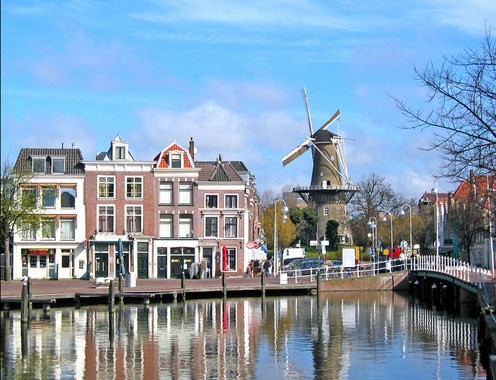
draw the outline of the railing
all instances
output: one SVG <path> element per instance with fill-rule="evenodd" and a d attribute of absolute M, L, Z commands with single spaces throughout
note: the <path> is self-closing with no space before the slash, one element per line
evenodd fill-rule
<path fill-rule="evenodd" d="M 442 273 L 465 282 L 477 285 L 492 279 L 490 270 L 474 266 L 454 258 L 442 256 L 418 256 L 411 259 L 397 259 L 364 263 L 349 268 L 341 266 L 334 267 L 329 265 L 325 265 L 320 267 L 288 270 L 281 270 L 280 274 L 285 274 L 296 283 L 300 280 L 305 281 L 305 280 L 316 281 L 319 272 L 322 279 L 340 279 L 356 277 L 374 276 L 379 273 L 387 273 L 406 270 L 427 271 Z"/>
<path fill-rule="evenodd" d="M 442 256 L 417 256 L 411 263 L 411 270 L 419 270 L 436 272 L 445 274 L 465 282 L 475 284 L 479 284 L 485 281 L 491 280 L 491 271 L 489 270 L 474 266 L 454 258 Z"/>

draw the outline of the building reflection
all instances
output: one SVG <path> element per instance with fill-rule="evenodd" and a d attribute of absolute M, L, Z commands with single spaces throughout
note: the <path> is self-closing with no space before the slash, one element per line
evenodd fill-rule
<path fill-rule="evenodd" d="M 286 377 L 349 378 L 352 358 L 361 349 L 374 347 L 378 341 L 387 344 L 401 337 L 405 356 L 409 355 L 407 347 L 415 343 L 436 346 L 434 351 L 454 350 L 457 360 L 464 364 L 478 362 L 472 357 L 477 344 L 477 327 L 474 321 L 456 318 L 411 302 L 407 297 L 386 292 L 360 294 L 351 293 L 331 293 L 313 297 L 266 298 L 263 307 L 259 298 L 189 301 L 183 303 L 142 305 L 126 305 L 116 308 L 115 313 L 108 313 L 106 306 L 95 306 L 78 309 L 67 308 L 51 310 L 49 320 L 34 312 L 28 324 L 24 328 L 16 312 L 2 314 L 2 378 L 13 378 L 22 374 L 37 378 L 114 379 L 137 378 L 148 379 L 171 378 L 258 378 L 263 372 L 262 367 L 269 363 L 267 377 L 281 378 Z M 357 345 L 353 338 L 358 335 L 364 341 Z M 371 357 L 383 355 L 382 352 L 370 352 Z"/>

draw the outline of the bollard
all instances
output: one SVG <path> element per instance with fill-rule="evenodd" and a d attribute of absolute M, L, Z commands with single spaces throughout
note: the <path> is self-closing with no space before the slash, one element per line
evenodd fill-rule
<path fill-rule="evenodd" d="M 183 271 L 181 275 L 181 289 L 185 289 L 185 272 Z"/>
<path fill-rule="evenodd" d="M 22 288 L 21 299 L 21 322 L 24 323 L 28 322 L 29 316 L 29 307 L 28 288 L 28 284 L 24 283 Z"/>
<path fill-rule="evenodd" d="M 319 269 L 317 272 L 317 294 L 320 294 L 321 282 L 321 273 Z"/>
<path fill-rule="evenodd" d="M 261 282 L 262 296 L 264 299 L 265 295 L 265 276 L 262 272 L 261 277 Z"/>
<path fill-rule="evenodd" d="M 122 274 L 119 274 L 119 293 L 122 294 L 123 292 L 123 278 Z M 122 300 L 122 297 L 121 298 Z"/>
<path fill-rule="evenodd" d="M 111 279 L 109 284 L 108 309 L 109 313 L 113 313 L 115 309 L 115 296 L 114 281 L 115 280 Z"/>

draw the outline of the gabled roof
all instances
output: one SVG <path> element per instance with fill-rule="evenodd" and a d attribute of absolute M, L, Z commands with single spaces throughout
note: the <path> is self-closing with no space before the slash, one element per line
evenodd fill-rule
<path fill-rule="evenodd" d="M 198 181 L 213 182 L 243 182 L 242 178 L 232 163 L 228 161 L 224 162 L 220 158 L 216 161 L 201 161 L 195 162 L 197 167 L 201 168 L 199 175 Z M 241 162 L 241 165 L 235 165 L 240 168 L 243 167 L 247 170 L 245 166 Z"/>
<path fill-rule="evenodd" d="M 471 180 L 467 180 L 462 182 L 454 192 L 454 198 L 458 199 L 462 198 L 465 199 L 471 194 L 475 191 L 475 193 L 481 196 L 486 194 L 488 189 L 496 190 L 495 175 L 477 175 L 473 176 Z"/>
<path fill-rule="evenodd" d="M 194 164 L 188 151 L 187 151 L 176 143 L 172 143 L 158 154 L 153 161 L 157 161 L 156 168 L 169 168 L 169 153 L 174 152 L 182 152 L 183 156 L 183 168 L 194 168 Z"/>
<path fill-rule="evenodd" d="M 38 158 L 42 157 L 46 157 L 46 174 L 51 174 L 51 166 L 52 158 L 56 158 L 65 157 L 65 168 L 64 175 L 75 175 L 84 174 L 84 168 L 82 163 L 83 159 L 81 152 L 79 148 L 21 148 L 19 155 L 14 166 L 15 170 L 32 171 L 32 158 L 34 157 Z"/>

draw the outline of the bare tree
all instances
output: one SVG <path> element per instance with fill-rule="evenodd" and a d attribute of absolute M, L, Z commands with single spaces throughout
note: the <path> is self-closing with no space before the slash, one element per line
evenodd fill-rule
<path fill-rule="evenodd" d="M 39 221 L 37 206 L 37 198 L 34 191 L 24 192 L 21 191 L 22 186 L 31 180 L 32 176 L 31 172 L 27 172 L 22 170 L 15 170 L 9 162 L 5 162 L 2 168 L 1 179 L 1 200 L 0 231 L 5 257 L 5 278 L 8 282 L 12 278 L 10 258 L 10 246 L 11 240 L 15 231 L 21 232 L 25 229 L 30 229 L 37 225 Z"/>
<path fill-rule="evenodd" d="M 350 202 L 349 207 L 349 212 L 352 218 L 350 222 L 353 234 L 354 243 L 358 245 L 366 246 L 369 239 L 366 233 L 370 232 L 370 228 L 367 224 L 372 216 L 378 219 L 380 214 L 387 212 L 396 213 L 407 201 L 402 195 L 395 193 L 390 184 L 386 182 L 385 178 L 375 173 L 373 173 L 368 176 L 358 181 L 356 185 L 359 189 Z M 385 232 L 384 237 L 389 236 Z M 385 231 L 383 227 L 381 234 Z"/>
<path fill-rule="evenodd" d="M 436 67 L 432 63 L 422 70 L 415 69 L 415 73 L 420 85 L 428 90 L 427 107 L 418 109 L 409 107 L 403 100 L 395 98 L 397 106 L 410 122 L 410 128 L 433 129 L 434 141 L 424 149 L 440 151 L 444 162 L 441 174 L 447 178 L 463 180 L 471 168 L 478 174 L 494 173 L 496 156 L 496 45 L 488 28 L 481 48 L 474 50 L 467 50 L 456 56 L 445 56 L 440 67 Z"/>

